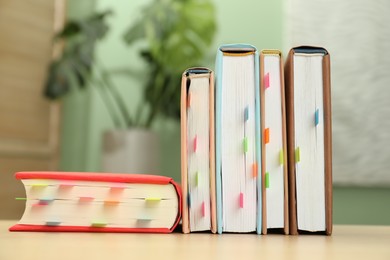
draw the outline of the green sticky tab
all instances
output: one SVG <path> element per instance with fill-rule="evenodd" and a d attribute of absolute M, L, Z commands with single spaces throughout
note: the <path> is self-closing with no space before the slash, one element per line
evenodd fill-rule
<path fill-rule="evenodd" d="M 198 188 L 199 184 L 199 172 L 197 171 L 195 175 L 195 184 Z"/>
<path fill-rule="evenodd" d="M 28 199 L 26 198 L 21 198 L 18 197 L 14 199 L 17 200 L 24 201 Z"/>
<path fill-rule="evenodd" d="M 246 136 L 243 141 L 244 151 L 246 154 L 248 151 L 248 140 Z"/>
<path fill-rule="evenodd" d="M 105 227 L 107 224 L 108 223 L 102 222 L 92 222 L 91 225 L 93 227 Z"/>
<path fill-rule="evenodd" d="M 269 174 L 270 173 L 266 172 L 265 177 L 265 187 L 268 188 L 269 188 Z"/>
<path fill-rule="evenodd" d="M 283 150 L 280 150 L 279 155 L 279 164 L 282 165 L 284 164 L 284 157 Z"/>
<path fill-rule="evenodd" d="M 295 151 L 295 160 L 296 164 L 298 162 L 300 162 L 300 149 L 298 146 Z"/>

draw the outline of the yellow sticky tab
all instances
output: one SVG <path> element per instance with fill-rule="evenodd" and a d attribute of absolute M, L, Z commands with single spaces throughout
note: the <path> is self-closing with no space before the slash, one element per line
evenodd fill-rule
<path fill-rule="evenodd" d="M 145 198 L 145 201 L 148 202 L 160 202 L 161 200 L 161 198 L 151 197 Z"/>
<path fill-rule="evenodd" d="M 295 151 L 295 161 L 296 163 L 300 161 L 300 149 L 298 146 Z"/>
<path fill-rule="evenodd" d="M 43 188 L 48 186 L 48 184 L 42 183 L 37 183 L 30 185 L 34 188 Z"/>
<path fill-rule="evenodd" d="M 198 188 L 199 184 L 199 171 L 197 171 L 195 175 L 195 184 Z"/>
<path fill-rule="evenodd" d="M 96 222 L 92 222 L 91 225 L 93 227 L 103 227 L 107 226 L 107 223 L 103 222 L 98 222 L 100 221 Z"/>
<path fill-rule="evenodd" d="M 283 150 L 280 150 L 279 155 L 279 164 L 282 165 L 284 164 L 284 157 Z"/>

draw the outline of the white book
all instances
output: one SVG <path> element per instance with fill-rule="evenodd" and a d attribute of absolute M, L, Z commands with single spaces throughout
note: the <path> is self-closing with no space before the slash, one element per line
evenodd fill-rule
<path fill-rule="evenodd" d="M 296 234 L 300 231 L 317 232 L 323 232 L 330 235 L 332 231 L 332 141 L 330 87 L 330 60 L 328 52 L 322 48 L 304 46 L 294 48 L 290 51 L 286 66 L 286 81 L 288 136 L 290 193 L 290 234 Z"/>
<path fill-rule="evenodd" d="M 267 229 L 283 229 L 284 233 L 288 234 L 288 217 L 287 162 L 286 137 L 285 109 L 284 82 L 283 68 L 281 52 L 276 50 L 262 50 L 260 56 L 261 78 L 261 100 L 262 114 L 261 112 L 263 134 L 262 147 L 262 173 L 264 177 L 263 206 L 263 214 L 266 214 L 263 218 L 263 234 L 267 233 Z"/>

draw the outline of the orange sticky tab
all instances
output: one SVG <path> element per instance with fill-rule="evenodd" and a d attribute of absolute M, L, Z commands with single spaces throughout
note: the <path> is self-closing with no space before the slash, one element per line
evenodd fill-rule
<path fill-rule="evenodd" d="M 202 218 L 203 216 L 204 218 L 206 214 L 205 210 L 206 212 L 205 206 L 205 202 L 202 202 L 201 209 Z"/>
<path fill-rule="evenodd" d="M 270 84 L 269 77 L 269 73 L 268 73 L 264 75 L 264 86 L 265 88 L 269 88 Z"/>
<path fill-rule="evenodd" d="M 105 200 L 104 203 L 104 205 L 109 206 L 115 206 L 119 204 L 119 201 L 117 200 Z"/>
<path fill-rule="evenodd" d="M 239 204 L 240 208 L 243 208 L 244 206 L 244 194 L 242 193 L 240 193 Z"/>
<path fill-rule="evenodd" d="M 258 167 L 257 163 L 254 163 L 252 167 L 253 172 L 253 176 L 255 179 L 258 175 Z"/>
<path fill-rule="evenodd" d="M 269 136 L 270 132 L 269 134 L 269 128 L 266 128 L 264 131 L 264 141 L 266 144 L 269 143 Z"/>

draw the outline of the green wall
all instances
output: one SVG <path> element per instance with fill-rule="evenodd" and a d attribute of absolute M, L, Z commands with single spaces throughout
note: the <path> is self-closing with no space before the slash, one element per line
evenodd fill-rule
<path fill-rule="evenodd" d="M 99 171 L 101 158 L 101 137 L 103 132 L 113 127 L 109 116 L 96 89 L 92 87 L 87 90 L 73 93 L 64 99 L 61 150 L 61 169 L 69 171 Z M 107 38 L 99 46 L 96 51 L 96 55 L 100 62 L 108 69 L 114 69 L 125 66 L 135 77 L 117 76 L 114 81 L 127 100 L 127 104 L 130 111 L 134 111 L 140 96 L 142 86 L 145 79 L 142 75 L 147 68 L 138 55 L 136 48 L 129 48 L 123 44 L 120 37 L 127 25 L 137 17 L 140 9 L 149 1 L 100 1 L 86 0 L 82 1 L 70 0 L 68 6 L 69 17 L 74 18 L 85 16 L 95 9 L 103 10 L 109 7 L 115 14 L 109 18 L 111 29 Z M 220 44 L 238 42 L 251 43 L 259 49 L 271 48 L 278 49 L 283 49 L 282 43 L 283 15 L 282 0 L 266 1 L 247 0 L 237 1 L 214 0 L 217 10 L 218 33 L 205 61 L 205 66 L 213 67 L 216 49 Z M 390 189 L 334 187 L 334 224 L 390 224 Z M 152 128 L 161 135 L 161 170 L 158 174 L 171 176 L 178 180 L 180 175 L 180 134 L 178 122 L 166 120 L 159 120 Z"/>

